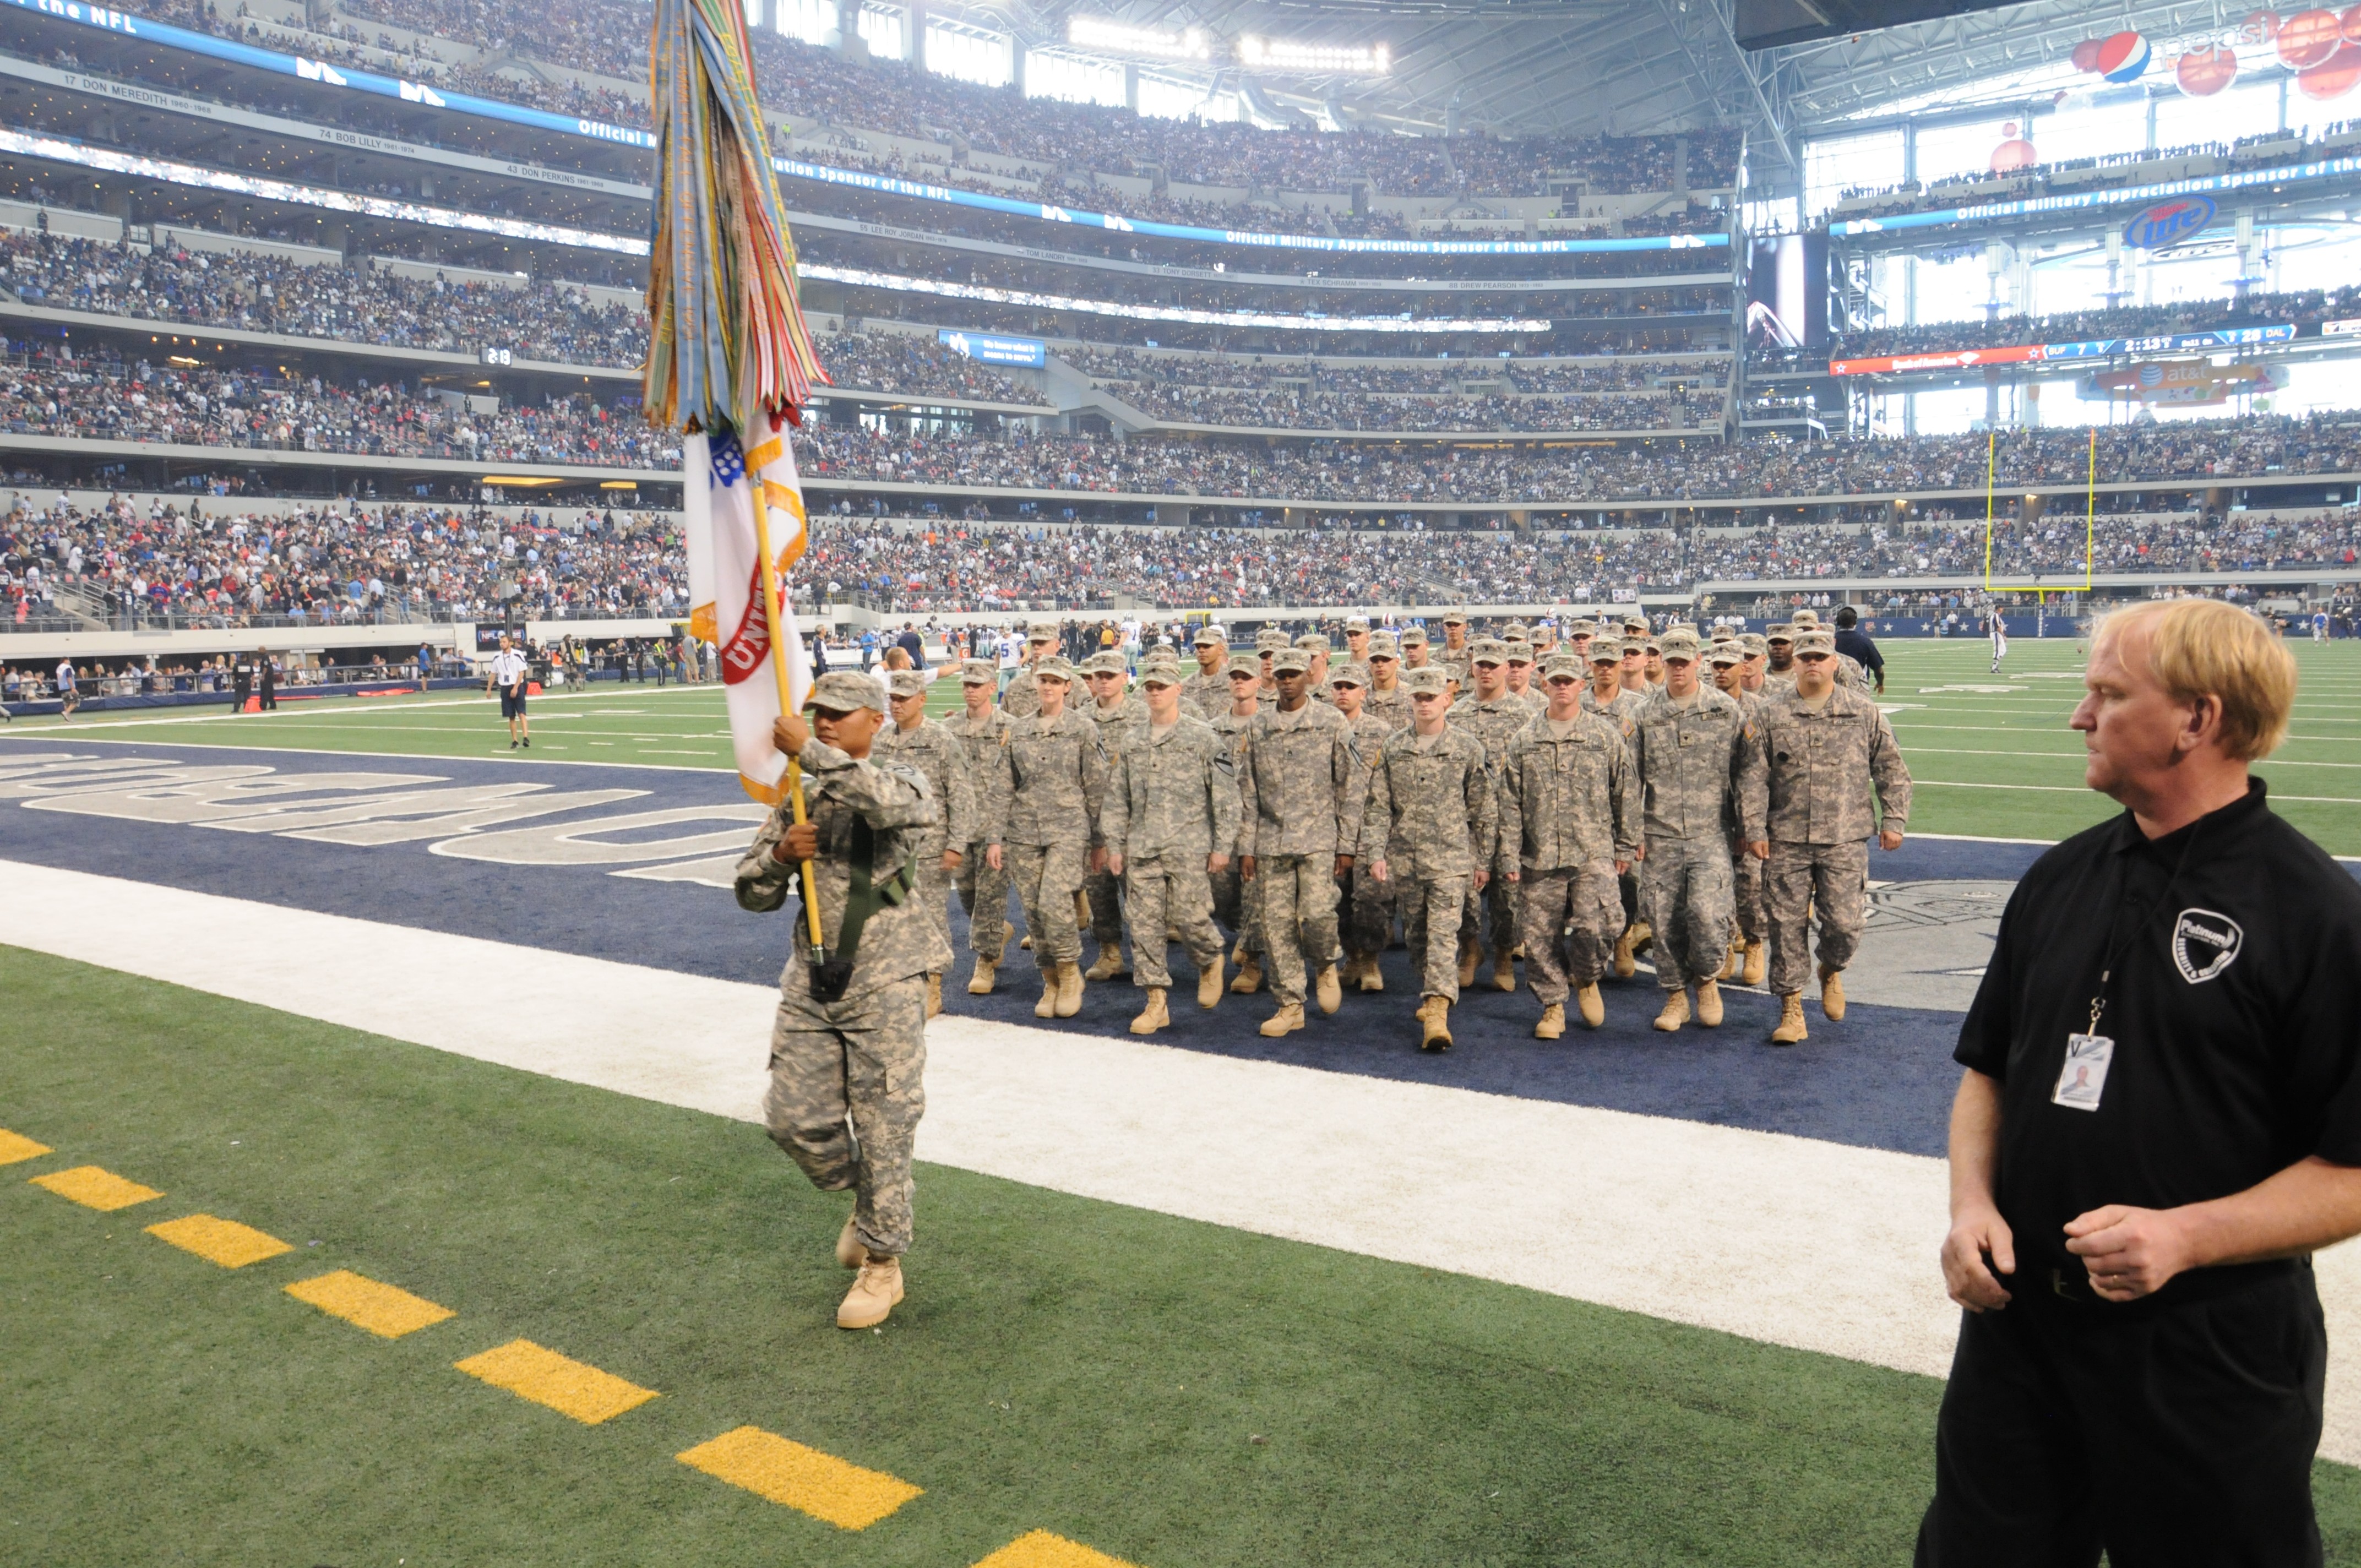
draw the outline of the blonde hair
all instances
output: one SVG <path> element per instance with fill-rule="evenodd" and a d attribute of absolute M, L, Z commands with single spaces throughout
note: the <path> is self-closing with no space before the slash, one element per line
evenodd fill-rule
<path fill-rule="evenodd" d="M 2284 739 L 2298 683 L 2297 663 L 2279 637 L 2258 617 L 2216 599 L 2182 598 L 2145 603 L 2108 615 L 2100 621 L 2093 643 L 2139 627 L 2148 630 L 2147 663 L 2151 674 L 2177 703 L 2191 703 L 2212 696 L 2221 706 L 2220 745 L 2228 757 L 2250 762 L 2269 755 Z"/>
<path fill-rule="evenodd" d="M 896 646 L 887 650 L 884 657 L 884 667 L 890 671 L 913 669 L 912 662 L 906 649 Z"/>

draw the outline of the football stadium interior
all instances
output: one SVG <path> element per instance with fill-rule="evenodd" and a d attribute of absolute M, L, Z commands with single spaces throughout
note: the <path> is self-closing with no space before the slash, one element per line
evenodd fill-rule
<path fill-rule="evenodd" d="M 648 0 L 12 0 L 0 6 L 0 1563 L 1099 1565 L 1878 1563 L 1905 1559 L 1932 1487 L 1934 1425 L 1959 1321 L 1939 1271 L 1953 1045 L 2012 888 L 2045 847 L 2109 817 L 2070 732 L 2095 614 L 2160 597 L 2224 599 L 2270 620 L 2302 674 L 2289 739 L 2257 771 L 2288 821 L 2361 864 L 2361 13 L 2160 3 L 1833 8 L 1756 0 L 698 0 L 740 19 L 818 376 L 785 440 L 801 532 L 781 585 L 805 646 L 838 672 L 916 646 L 934 723 L 959 716 L 963 657 L 1014 670 L 1029 631 L 1136 678 L 1159 645 L 1359 633 L 1701 636 L 1858 620 L 1883 654 L 1873 692 L 1916 788 L 1902 848 L 1872 852 L 1851 1001 L 1779 1049 L 1773 992 L 1733 978 L 1722 1026 L 1658 1032 L 1653 948 L 1604 985 L 1605 1025 L 1536 1039 L 1534 992 L 1472 985 L 1448 1053 L 1421 1049 L 1419 961 L 1391 926 L 1361 988 L 1273 1038 L 1264 995 L 1199 1010 L 1181 947 L 1170 1026 L 1142 1036 L 1131 980 L 1094 980 L 1071 1015 L 1039 1013 L 1021 899 L 997 990 L 970 995 L 971 916 L 950 902 L 951 982 L 928 1023 L 907 1301 L 867 1332 L 832 1322 L 843 1212 L 764 1136 L 765 1044 L 795 928 L 730 896 L 766 802 L 748 797 L 741 710 L 698 553 L 719 450 L 651 413 L 649 280 L 667 208 Z M 2361 1257 L 2316 1260 L 2335 1343 L 2313 1491 L 2330 1562 L 2361 1560 Z M 533 745 L 520 749 L 486 691 L 505 638 L 529 661 Z"/>

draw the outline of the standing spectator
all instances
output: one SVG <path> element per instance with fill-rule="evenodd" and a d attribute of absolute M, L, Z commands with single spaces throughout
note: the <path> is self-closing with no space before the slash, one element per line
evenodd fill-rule
<path fill-rule="evenodd" d="M 1883 696 L 1885 690 L 1885 670 L 1882 654 L 1873 640 L 1859 627 L 1859 610 L 1849 604 L 1839 609 L 1835 615 L 1834 651 L 1838 655 L 1853 659 L 1873 678 L 1876 695 Z"/>
<path fill-rule="evenodd" d="M 80 705 L 76 672 L 70 660 L 61 660 L 57 668 L 56 682 L 60 703 L 60 720 L 70 720 Z"/>
<path fill-rule="evenodd" d="M 265 647 L 258 651 L 256 671 L 258 688 L 260 711 L 270 712 L 276 709 L 277 666 Z"/>
<path fill-rule="evenodd" d="M 236 658 L 232 674 L 232 711 L 242 715 L 252 695 L 254 673 L 252 664 L 243 658 Z"/>

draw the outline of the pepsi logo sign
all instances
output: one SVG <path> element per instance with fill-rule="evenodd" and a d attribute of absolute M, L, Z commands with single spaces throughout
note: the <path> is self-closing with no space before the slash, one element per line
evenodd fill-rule
<path fill-rule="evenodd" d="M 2215 202 L 2201 194 L 2178 198 L 2148 208 L 2133 217 L 2123 231 L 2124 243 L 2136 249 L 2158 250 L 2180 243 L 2204 230 L 2218 214 Z"/>

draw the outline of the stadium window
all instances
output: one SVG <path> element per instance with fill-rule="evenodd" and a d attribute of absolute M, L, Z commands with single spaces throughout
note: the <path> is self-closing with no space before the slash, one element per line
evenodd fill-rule
<path fill-rule="evenodd" d="M 973 29 L 930 16 L 927 21 L 924 61 L 929 72 L 988 87 L 1005 86 L 1014 78 L 1011 41 L 1007 36 Z"/>
<path fill-rule="evenodd" d="M 2009 120 L 1996 116 L 1993 119 L 1921 126 L 1916 131 L 1915 146 L 1916 176 L 1923 185 L 1963 175 L 1989 173 L 1993 150 L 2006 138 L 2003 128 Z M 2032 138 L 2040 157 L 2049 156 L 2039 135 Z"/>
<path fill-rule="evenodd" d="M 856 29 L 873 57 L 899 60 L 906 57 L 905 14 L 899 9 L 864 4 L 860 9 Z"/>
<path fill-rule="evenodd" d="M 834 0 L 774 0 L 774 26 L 780 34 L 817 46 L 825 45 L 838 31 L 838 9 Z"/>
<path fill-rule="evenodd" d="M 1239 117 L 1235 93 L 1209 95 L 1203 86 L 1198 83 L 1142 72 L 1138 79 L 1138 114 L 1144 117 L 1233 121 Z"/>
<path fill-rule="evenodd" d="M 2195 98 L 2176 93 L 2161 94 L 2155 100 L 2157 144 L 2161 149 L 2272 133 L 2279 128 L 2280 90 L 2277 81 L 2250 84 L 2242 83 L 2209 97 Z M 2334 118 L 2349 116 L 2349 104 L 2338 109 Z"/>
<path fill-rule="evenodd" d="M 1027 51 L 1025 87 L 1027 96 L 1120 108 L 1126 104 L 1125 69 L 1120 63 L 1035 48 Z"/>
<path fill-rule="evenodd" d="M 1904 132 L 1896 129 L 1809 142 L 1805 148 L 1805 194 L 1806 217 L 1816 218 L 1829 210 L 1847 190 L 1878 190 L 1901 182 L 1904 166 Z"/>

